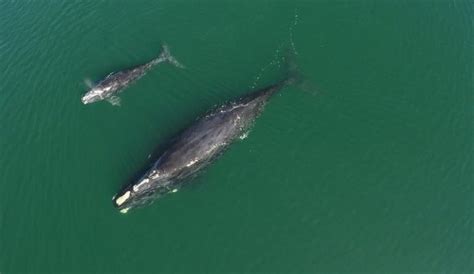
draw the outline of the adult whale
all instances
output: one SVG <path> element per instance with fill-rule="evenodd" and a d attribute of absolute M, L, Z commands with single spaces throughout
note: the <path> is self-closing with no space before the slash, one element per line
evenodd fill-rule
<path fill-rule="evenodd" d="M 262 111 L 267 101 L 278 91 L 297 80 L 295 69 L 289 71 L 287 77 L 282 81 L 251 93 L 236 100 L 227 103 L 209 112 L 178 135 L 167 149 L 163 152 L 149 169 L 143 174 L 139 180 L 127 185 L 113 197 L 114 205 L 123 213 L 134 207 L 146 204 L 156 198 L 168 193 L 177 191 L 186 179 L 195 174 L 209 164 L 235 140 L 244 134 Z"/>
<path fill-rule="evenodd" d="M 154 66 L 163 62 L 168 62 L 178 67 L 184 67 L 171 55 L 167 45 L 163 45 L 161 54 L 156 58 L 142 65 L 137 66 L 133 68 L 111 73 L 108 75 L 84 95 L 81 100 L 82 100 L 83 104 L 88 104 L 103 100 L 107 100 L 113 104 L 120 104 L 120 99 L 115 95 L 122 91 L 130 84 L 134 82 L 143 76 Z"/>

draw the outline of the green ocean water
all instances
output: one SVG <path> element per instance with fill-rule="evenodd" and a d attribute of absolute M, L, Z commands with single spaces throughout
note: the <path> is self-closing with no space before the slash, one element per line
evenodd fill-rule
<path fill-rule="evenodd" d="M 86 273 L 147 272 L 266 272 L 270 273 L 359 272 L 381 273 L 414 272 L 472 273 L 474 269 L 474 245 L 473 86 L 474 6 L 472 1 L 384 1 L 362 0 L 338 1 L 216 1 L 142 1 L 2 1 L 0 7 L 0 272 Z M 282 70 L 273 60 L 289 44 L 293 44 L 298 65 L 309 84 L 305 90 L 289 86 L 271 100 L 245 140 L 235 143 L 220 159 L 185 188 L 145 208 L 122 215 L 112 206 L 112 196 L 147 164 L 149 154 L 209 108 L 281 79 Z M 80 99 L 87 89 L 85 82 L 99 80 L 110 72 L 140 64 L 158 56 L 162 42 L 169 44 L 172 54 L 187 68 L 181 69 L 162 63 L 121 94 L 121 107 L 102 102 L 82 106 Z"/>

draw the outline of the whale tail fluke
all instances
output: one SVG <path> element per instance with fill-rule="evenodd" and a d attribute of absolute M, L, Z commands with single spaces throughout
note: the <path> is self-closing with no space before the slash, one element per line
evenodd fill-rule
<path fill-rule="evenodd" d="M 155 65 L 162 62 L 167 62 L 179 68 L 185 68 L 185 66 L 180 63 L 173 55 L 171 55 L 169 48 L 167 44 L 163 44 L 162 46 L 162 50 L 160 54 L 156 59 L 152 60 L 152 65 Z"/>
<path fill-rule="evenodd" d="M 299 90 L 309 93 L 316 96 L 319 92 L 319 90 L 312 81 L 307 78 L 301 71 L 298 66 L 296 62 L 296 58 L 297 54 L 293 48 L 287 48 L 286 54 L 283 58 L 284 62 L 284 66 L 286 70 L 286 74 L 282 84 L 286 86 L 295 86 Z"/>
<path fill-rule="evenodd" d="M 288 48 L 286 52 L 286 55 L 283 57 L 285 65 L 286 72 L 286 76 L 284 80 L 285 85 L 296 85 L 298 86 L 303 80 L 303 75 L 302 75 L 296 62 L 296 53 L 293 49 Z"/>

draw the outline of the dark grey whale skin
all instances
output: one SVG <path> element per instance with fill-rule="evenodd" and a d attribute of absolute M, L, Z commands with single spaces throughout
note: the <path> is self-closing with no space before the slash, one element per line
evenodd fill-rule
<path fill-rule="evenodd" d="M 123 188 L 113 199 L 115 207 L 124 212 L 133 207 L 147 204 L 158 197 L 170 192 L 175 192 L 182 184 L 184 180 L 194 175 L 208 165 L 234 141 L 244 133 L 263 110 L 265 104 L 275 93 L 291 82 L 291 78 L 278 83 L 256 91 L 238 99 L 227 103 L 203 116 L 178 135 L 171 144 L 158 158 L 149 170 L 137 181 Z M 125 200 L 117 200 L 121 197 L 129 197 Z"/>
<path fill-rule="evenodd" d="M 115 95 L 124 89 L 129 85 L 142 77 L 155 65 L 165 60 L 166 59 L 161 58 L 157 58 L 145 64 L 137 66 L 137 67 L 130 69 L 123 70 L 118 72 L 111 73 L 108 75 L 93 88 L 89 92 L 85 94 L 81 100 L 84 104 L 88 104 L 103 100 L 111 97 Z"/>
<path fill-rule="evenodd" d="M 167 45 L 163 43 L 162 47 L 162 51 L 158 57 L 146 63 L 133 68 L 111 73 L 108 75 L 96 85 L 87 92 L 81 99 L 84 105 L 108 99 L 116 95 L 122 91 L 132 83 L 135 82 L 144 76 L 153 67 L 163 62 L 168 62 L 178 67 L 183 68 L 184 66 L 177 61 L 171 54 Z"/>

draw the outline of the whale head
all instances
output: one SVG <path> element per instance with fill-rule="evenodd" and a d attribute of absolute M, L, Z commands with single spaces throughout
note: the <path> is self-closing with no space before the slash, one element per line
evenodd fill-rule
<path fill-rule="evenodd" d="M 120 190 L 112 199 L 114 205 L 121 213 L 125 213 L 131 209 L 144 206 L 151 203 L 159 197 L 165 194 L 170 192 L 174 193 L 176 191 L 168 186 L 169 181 L 165 180 L 161 180 L 157 178 L 158 172 L 151 172 L 150 175 L 148 174 L 142 177 L 137 181 L 133 183 L 128 185 Z"/>
<path fill-rule="evenodd" d="M 114 203 L 115 207 L 119 209 L 121 213 L 125 213 L 131 208 L 141 204 L 146 200 L 142 198 L 149 195 L 150 185 L 149 186 L 150 179 L 145 177 L 141 179 L 138 183 L 132 184 L 123 189 L 118 193 L 112 199 Z"/>
<path fill-rule="evenodd" d="M 81 100 L 83 104 L 88 104 L 96 102 L 101 100 L 105 98 L 103 96 L 104 90 L 100 88 L 93 88 L 84 95 L 81 99 Z"/>

